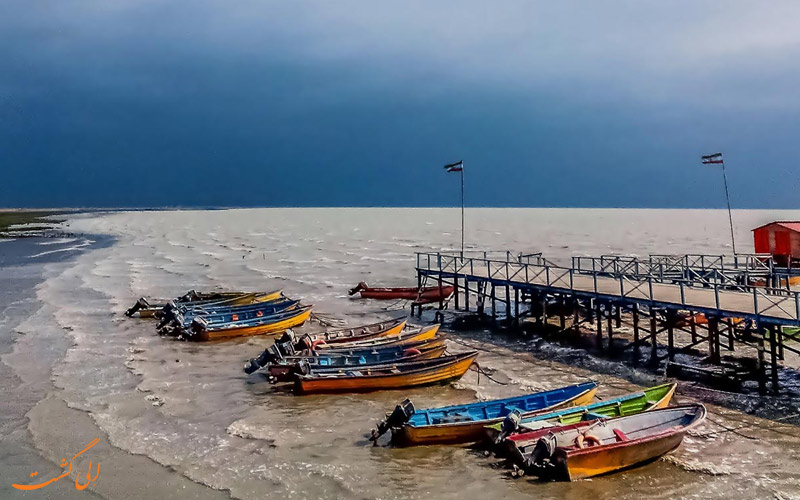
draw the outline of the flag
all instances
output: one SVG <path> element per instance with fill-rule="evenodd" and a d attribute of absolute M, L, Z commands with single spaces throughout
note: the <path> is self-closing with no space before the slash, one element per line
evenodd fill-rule
<path fill-rule="evenodd" d="M 459 172 L 463 171 L 463 160 L 458 162 L 446 165 L 444 167 L 447 172 Z"/>
<path fill-rule="evenodd" d="M 722 153 L 714 153 L 714 154 L 702 156 L 701 158 L 703 164 L 722 164 L 723 160 Z"/>

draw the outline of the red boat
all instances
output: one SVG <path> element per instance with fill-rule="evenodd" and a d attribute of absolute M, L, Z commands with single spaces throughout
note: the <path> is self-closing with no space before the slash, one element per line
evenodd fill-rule
<path fill-rule="evenodd" d="M 427 303 L 438 302 L 444 300 L 454 293 L 454 286 L 435 286 L 418 288 L 406 287 L 378 288 L 369 287 L 366 283 L 362 282 L 348 292 L 351 295 L 360 292 L 362 298 L 382 300 L 392 300 L 401 299 L 412 300 L 418 303 Z"/>

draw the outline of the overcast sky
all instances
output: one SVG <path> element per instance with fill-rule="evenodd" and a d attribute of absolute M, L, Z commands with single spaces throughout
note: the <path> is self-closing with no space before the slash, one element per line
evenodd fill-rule
<path fill-rule="evenodd" d="M 800 120 L 800 2 L 682 1 L 657 2 L 483 1 L 302 1 L 4 0 L 0 24 L 0 206 L 102 206 L 457 205 L 458 174 L 445 174 L 442 164 L 464 159 L 468 205 L 503 206 L 724 207 L 720 167 L 699 165 L 702 154 L 724 151 L 734 208 L 798 208 Z"/>

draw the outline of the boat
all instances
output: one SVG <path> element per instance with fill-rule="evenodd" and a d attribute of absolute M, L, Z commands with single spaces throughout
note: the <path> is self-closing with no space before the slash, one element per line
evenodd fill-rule
<path fill-rule="evenodd" d="M 407 319 L 397 319 L 395 320 L 385 321 L 357 327 L 336 329 L 317 333 L 309 333 L 303 336 L 302 340 L 309 342 L 312 346 L 322 344 L 338 344 L 371 339 L 379 337 L 388 337 L 399 334 L 406 327 Z"/>
<path fill-rule="evenodd" d="M 429 303 L 443 301 L 453 294 L 455 289 L 454 286 L 437 286 L 416 288 L 412 287 L 401 287 L 381 288 L 369 287 L 365 282 L 361 282 L 349 291 L 349 295 L 353 295 L 360 292 L 361 298 L 381 300 L 395 300 L 399 299 L 412 300 L 419 303 Z"/>
<path fill-rule="evenodd" d="M 392 433 L 392 443 L 401 446 L 437 444 L 468 444 L 482 440 L 484 436 L 484 426 L 501 421 L 511 412 L 518 411 L 527 416 L 554 409 L 586 404 L 592 401 L 597 390 L 597 382 L 587 382 L 550 391 L 540 392 L 509 398 L 453 406 L 416 410 L 409 400 L 404 401 L 373 432 L 371 438 L 373 442 L 390 429 Z M 411 403 L 411 415 L 405 410 L 398 413 L 398 408 L 404 407 Z M 397 421 L 395 415 L 403 415 L 408 417 Z"/>
<path fill-rule="evenodd" d="M 211 310 L 203 315 L 205 311 L 195 309 L 193 314 L 175 312 L 172 320 L 167 326 L 161 326 L 160 330 L 176 329 L 180 331 L 189 329 L 195 318 L 202 317 L 206 327 L 213 329 L 216 325 L 261 318 L 300 307 L 300 301 L 283 297 L 278 300 L 253 304 L 231 308 L 226 308 L 219 311 Z"/>
<path fill-rule="evenodd" d="M 532 450 L 513 457 L 515 465 L 527 473 L 531 473 L 543 478 L 573 481 L 610 473 L 650 462 L 677 448 L 681 443 L 686 433 L 700 425 L 706 417 L 706 409 L 701 403 L 662 409 L 617 418 L 583 421 L 560 427 L 537 430 L 536 442 Z"/>
<path fill-rule="evenodd" d="M 341 347 L 319 351 L 305 349 L 298 352 L 276 340 L 274 344 L 263 351 L 261 355 L 248 361 L 243 368 L 246 373 L 251 374 L 273 363 L 277 363 L 294 358 L 298 360 L 305 357 L 322 356 L 355 356 L 379 354 L 397 354 L 409 349 L 416 349 L 421 350 L 437 347 L 444 348 L 445 344 L 444 336 L 436 336 L 432 339 L 403 343 L 398 343 L 386 346 L 353 348 Z"/>
<path fill-rule="evenodd" d="M 507 451 L 511 448 L 529 445 L 529 433 L 543 428 L 570 424 L 593 418 L 604 418 L 624 416 L 667 407 L 673 397 L 677 383 L 667 383 L 640 391 L 606 399 L 592 404 L 559 410 L 554 412 L 539 413 L 533 416 L 517 418 L 508 418 L 500 424 L 494 424 L 485 428 L 490 443 L 499 446 L 496 451 L 500 454 Z"/>
<path fill-rule="evenodd" d="M 288 329 L 300 326 L 309 319 L 312 305 L 301 307 L 279 312 L 275 314 L 252 319 L 233 321 L 209 326 L 202 317 L 198 317 L 193 320 L 190 328 L 183 331 L 182 335 L 185 339 L 202 341 L 226 339 L 235 337 L 282 333 Z"/>
<path fill-rule="evenodd" d="M 203 305 L 230 306 L 247 304 L 275 300 L 281 297 L 281 290 L 266 293 L 262 292 L 199 292 L 191 290 L 184 295 L 168 301 L 160 302 L 153 302 L 145 297 L 141 297 L 134 305 L 125 312 L 126 316 L 131 317 L 136 313 L 141 318 L 149 318 L 158 317 L 160 312 L 171 304 L 181 306 L 198 306 Z"/>
<path fill-rule="evenodd" d="M 435 359 L 415 361 L 406 363 L 399 362 L 391 365 L 384 365 L 378 368 L 352 369 L 342 369 L 334 373 L 313 373 L 306 375 L 296 375 L 294 389 L 296 394 L 369 392 L 379 390 L 400 389 L 447 383 L 461 378 L 470 367 L 478 355 L 477 350 L 466 353 L 441 357 Z"/>
<path fill-rule="evenodd" d="M 334 373 L 343 368 L 349 368 L 362 369 L 367 368 L 374 369 L 380 366 L 400 362 L 407 362 L 426 359 L 432 359 L 441 357 L 447 348 L 443 345 L 435 345 L 430 347 L 408 348 L 401 350 L 391 350 L 366 354 L 350 355 L 335 354 L 331 355 L 293 357 L 269 364 L 265 366 L 271 382 L 291 382 L 295 374 L 324 373 Z"/>
<path fill-rule="evenodd" d="M 329 350 L 339 349 L 376 348 L 417 342 L 425 340 L 430 340 L 437 336 L 440 325 L 436 324 L 415 330 L 407 331 L 391 336 L 343 343 L 327 344 L 318 344 L 313 348 L 320 352 L 326 352 Z"/>

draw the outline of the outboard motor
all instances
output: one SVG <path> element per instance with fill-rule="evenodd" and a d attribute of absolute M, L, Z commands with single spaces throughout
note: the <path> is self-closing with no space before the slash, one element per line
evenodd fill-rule
<path fill-rule="evenodd" d="M 146 309 L 150 307 L 149 303 L 145 297 L 140 297 L 134 305 L 125 312 L 125 316 L 131 317 L 138 311 L 142 309 Z"/>
<path fill-rule="evenodd" d="M 189 291 L 184 295 L 178 299 L 181 302 L 190 302 L 199 300 L 199 296 L 195 289 L 193 289 Z"/>
<path fill-rule="evenodd" d="M 283 335 L 274 342 L 273 346 L 276 355 L 282 356 L 295 356 L 297 351 L 296 346 L 296 336 L 292 329 L 288 329 Z"/>
<path fill-rule="evenodd" d="M 250 374 L 254 373 L 268 364 L 274 362 L 276 359 L 276 354 L 271 353 L 269 349 L 265 349 L 258 357 L 249 360 L 249 362 L 245 364 L 244 369 L 245 373 Z"/>
<path fill-rule="evenodd" d="M 522 415 L 518 409 L 514 409 L 504 419 L 501 426 L 501 432 L 495 441 L 495 445 L 500 444 L 504 439 L 518 430 Z"/>
<path fill-rule="evenodd" d="M 188 335 L 190 336 L 202 333 L 206 330 L 208 326 L 208 322 L 205 318 L 201 317 L 195 317 L 192 321 L 189 330 Z"/>
<path fill-rule="evenodd" d="M 176 319 L 175 314 L 178 308 L 174 300 L 170 300 L 158 313 L 157 315 L 160 320 L 159 324 L 157 325 L 157 329 L 162 329 L 174 320 Z"/>
<path fill-rule="evenodd" d="M 540 438 L 536 443 L 533 450 L 530 455 L 526 457 L 517 446 L 509 446 L 508 460 L 512 463 L 514 470 L 511 477 L 521 477 L 527 472 L 537 469 L 542 470 L 552 466 L 551 459 L 558 445 L 556 436 L 551 432 Z"/>
<path fill-rule="evenodd" d="M 414 405 L 410 399 L 406 399 L 400 403 L 388 417 L 377 425 L 377 429 L 373 429 L 370 438 L 370 440 L 377 444 L 377 440 L 390 429 L 401 427 L 408 422 L 415 411 Z"/>

